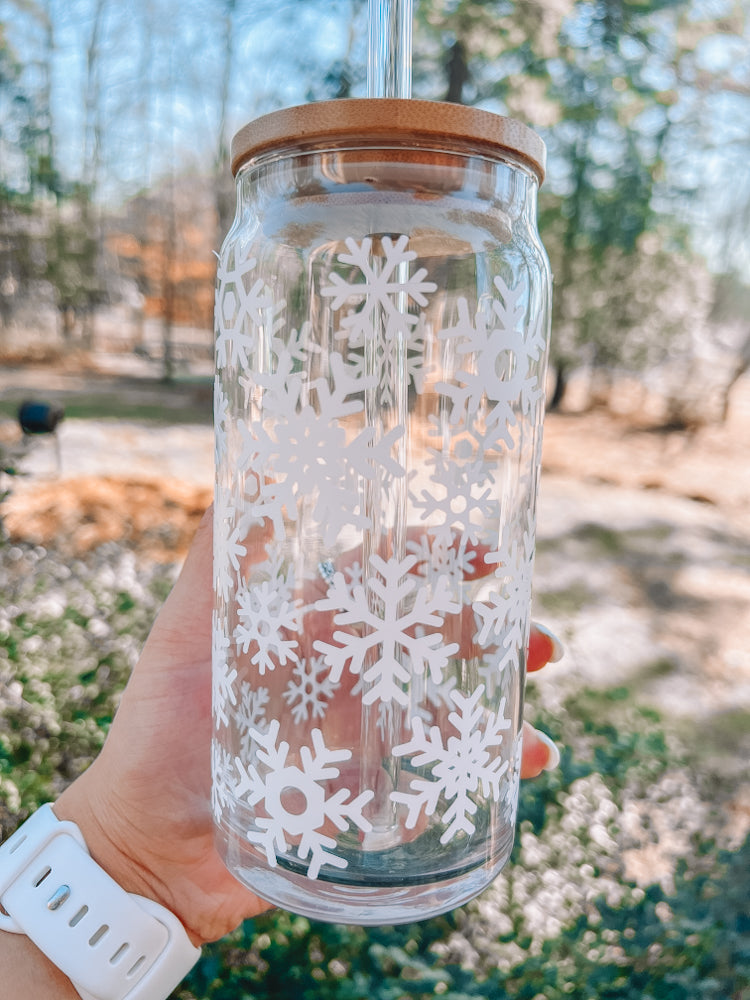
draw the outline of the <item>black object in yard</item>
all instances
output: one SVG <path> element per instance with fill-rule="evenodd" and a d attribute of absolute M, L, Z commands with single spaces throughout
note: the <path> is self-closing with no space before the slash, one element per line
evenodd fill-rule
<path fill-rule="evenodd" d="M 18 413 L 18 421 L 24 434 L 53 434 L 64 416 L 64 411 L 62 407 L 49 403 L 26 401 L 21 404 Z"/>

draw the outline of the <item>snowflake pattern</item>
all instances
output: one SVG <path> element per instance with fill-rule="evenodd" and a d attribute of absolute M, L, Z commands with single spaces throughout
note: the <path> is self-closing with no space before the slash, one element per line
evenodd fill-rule
<path fill-rule="evenodd" d="M 351 346 L 361 346 L 371 334 L 377 321 L 377 308 L 382 310 L 385 323 L 385 339 L 390 342 L 400 334 L 407 337 L 412 328 L 418 324 L 418 317 L 405 311 L 409 298 L 421 306 L 427 306 L 427 294 L 437 289 L 435 282 L 425 280 L 428 272 L 423 267 L 410 275 L 410 265 L 417 255 L 415 251 L 408 250 L 408 237 L 402 234 L 395 242 L 388 236 L 382 236 L 382 257 L 373 254 L 373 240 L 368 237 L 359 243 L 351 237 L 346 240 L 347 252 L 338 256 L 339 262 L 359 271 L 362 280 L 348 282 L 335 272 L 330 275 L 330 284 L 322 287 L 321 294 L 332 299 L 332 309 L 338 310 L 348 303 L 359 301 L 361 307 L 344 318 L 340 327 L 346 332 Z"/>
<path fill-rule="evenodd" d="M 213 403 L 214 425 L 215 457 L 215 462 L 218 467 L 227 457 L 228 411 L 229 403 L 217 374 L 214 383 L 214 399 Z"/>
<path fill-rule="evenodd" d="M 214 582 L 216 593 L 226 602 L 236 581 L 240 568 L 240 561 L 248 552 L 243 542 L 245 535 L 245 517 L 237 517 L 237 505 L 229 488 L 216 485 L 214 501 Z"/>
<path fill-rule="evenodd" d="M 527 510 L 526 521 L 520 542 L 511 524 L 506 531 L 509 540 L 498 550 L 485 555 L 485 563 L 496 564 L 495 579 L 498 588 L 489 594 L 486 601 L 477 601 L 473 606 L 479 625 L 477 641 L 480 645 L 485 646 L 500 639 L 509 660 L 518 665 L 518 651 L 526 642 L 526 629 L 531 601 L 531 592 L 534 557 L 534 516 Z M 497 669 L 502 669 L 504 662 L 500 662 Z"/>
<path fill-rule="evenodd" d="M 293 667 L 292 676 L 283 694 L 283 698 L 290 705 L 295 724 L 307 721 L 308 717 L 321 718 L 325 715 L 329 703 L 339 685 L 331 680 L 328 668 L 321 657 L 303 658 Z"/>
<path fill-rule="evenodd" d="M 368 367 L 377 372 L 378 400 L 383 407 L 395 406 L 397 402 L 397 387 L 401 386 L 405 390 L 412 386 L 418 395 L 423 392 L 425 379 L 431 369 L 425 359 L 428 330 L 424 315 L 420 314 L 417 324 L 404 342 L 399 336 L 392 339 L 378 338 L 373 344 L 362 336 L 359 331 L 352 332 L 345 328 L 336 333 L 336 339 L 346 338 L 348 347 L 347 359 L 360 381 L 368 378 Z"/>
<path fill-rule="evenodd" d="M 216 332 L 215 351 L 217 369 L 234 366 L 246 369 L 249 365 L 249 359 L 256 347 L 258 328 L 269 318 L 274 321 L 283 307 L 283 303 L 274 304 L 271 291 L 261 278 L 253 279 L 253 272 L 257 265 L 257 259 L 244 256 L 240 248 L 231 245 L 219 258 L 215 302 Z"/>
<path fill-rule="evenodd" d="M 211 745 L 211 766 L 212 778 L 211 803 L 213 815 L 217 822 L 221 821 L 222 817 L 231 804 L 234 787 L 232 757 L 217 738 L 213 738 Z"/>
<path fill-rule="evenodd" d="M 296 521 L 299 498 L 314 498 L 311 515 L 321 527 L 325 546 L 333 545 L 339 533 L 348 525 L 363 531 L 371 527 L 370 519 L 362 510 L 361 481 L 375 482 L 385 489 L 391 481 L 404 475 L 404 469 L 392 456 L 393 446 L 404 435 L 404 427 L 397 426 L 377 440 L 375 427 L 365 427 L 351 441 L 339 420 L 363 409 L 362 400 L 348 398 L 364 388 L 340 356 L 334 352 L 330 358 L 333 387 L 324 379 L 316 380 L 311 387 L 316 391 L 319 413 L 311 403 L 300 403 L 301 383 L 299 379 L 287 379 L 281 387 L 271 377 L 257 376 L 269 391 L 274 420 L 267 426 L 260 422 L 239 427 L 245 441 L 239 464 L 254 470 L 259 484 L 259 497 L 252 509 L 253 516 L 271 518 L 278 538 L 285 537 L 284 516 Z"/>
<path fill-rule="evenodd" d="M 527 338 L 523 331 L 525 286 L 520 281 L 512 290 L 499 275 L 493 281 L 500 298 L 492 298 L 489 311 L 486 305 L 472 318 L 467 300 L 458 298 L 458 323 L 439 332 L 440 339 L 454 341 L 456 352 L 465 357 L 465 368 L 457 372 L 456 382 L 440 382 L 436 388 L 452 401 L 451 422 L 456 425 L 476 415 L 486 400 L 490 407 L 486 420 L 487 427 L 496 443 L 503 442 L 509 449 L 515 445 L 511 430 L 517 423 L 516 407 L 525 414 L 529 412 L 535 400 L 540 399 L 543 391 L 535 366 L 543 351 L 543 344 L 536 333 Z"/>
<path fill-rule="evenodd" d="M 407 385 L 412 385 L 419 394 L 422 390 L 427 369 L 424 356 L 427 328 L 424 314 L 419 310 L 415 315 L 409 311 L 410 302 L 422 306 L 428 305 L 427 294 L 436 290 L 436 283 L 425 280 L 428 272 L 423 267 L 411 274 L 411 265 L 417 253 L 408 249 L 408 236 L 402 235 L 394 242 L 388 235 L 381 238 L 382 255 L 373 254 L 373 240 L 367 237 L 361 244 L 352 238 L 345 240 L 348 252 L 338 256 L 338 262 L 360 273 L 361 279 L 347 282 L 340 274 L 331 273 L 330 284 L 322 286 L 321 293 L 332 300 L 333 310 L 340 310 L 348 304 L 360 306 L 344 316 L 335 338 L 346 340 L 348 359 L 361 379 L 367 377 L 367 370 L 377 372 L 380 405 L 390 406 L 395 403 L 394 388 L 401 383 L 400 371 L 403 365 Z M 382 335 L 374 336 L 382 327 Z"/>
<path fill-rule="evenodd" d="M 258 669 L 261 675 L 274 670 L 278 663 L 283 666 L 290 660 L 297 662 L 299 658 L 296 649 L 298 642 L 289 635 L 300 631 L 299 614 L 301 600 L 292 598 L 290 580 L 281 576 L 273 580 L 242 586 L 237 593 L 237 615 L 240 621 L 234 631 L 234 638 L 238 649 L 245 653 L 252 652 L 250 660 Z"/>
<path fill-rule="evenodd" d="M 450 581 L 453 590 L 458 593 L 467 575 L 472 575 L 476 571 L 473 564 L 476 557 L 476 551 L 468 546 L 468 539 L 462 539 L 435 537 L 424 533 L 417 539 L 409 540 L 406 545 L 407 552 L 414 555 L 416 559 L 415 571 L 432 584 L 442 576 Z"/>
<path fill-rule="evenodd" d="M 214 610 L 212 626 L 212 703 L 213 715 L 216 728 L 229 725 L 229 705 L 236 705 L 236 693 L 233 685 L 237 678 L 237 669 L 230 666 L 228 655 L 231 643 L 227 631 L 226 618 L 219 619 L 218 613 Z"/>
<path fill-rule="evenodd" d="M 522 277 L 512 287 L 497 275 L 492 292 L 475 303 L 457 298 L 455 324 L 432 332 L 442 307 L 426 310 L 436 287 L 405 236 L 351 239 L 320 287 L 332 325 L 322 346 L 309 319 L 293 329 L 285 321 L 285 303 L 266 282 L 249 246 L 227 249 L 218 262 L 216 299 L 216 367 L 245 391 L 245 413 L 232 414 L 236 394 L 217 378 L 214 389 L 215 461 L 234 476 L 232 488 L 216 487 L 214 583 L 218 600 L 213 632 L 213 705 L 215 729 L 237 732 L 239 756 L 231 758 L 216 735 L 212 744 L 213 810 L 218 821 L 239 798 L 259 811 L 249 838 L 275 866 L 278 854 L 293 851 L 316 879 L 322 866 L 347 867 L 336 851 L 335 831 L 372 829 L 362 812 L 374 793 L 340 787 L 340 764 L 351 758 L 350 749 L 329 749 L 317 728 L 296 757 L 279 737 L 280 720 L 266 718 L 272 701 L 268 688 L 238 678 L 238 671 L 253 666 L 260 676 L 275 670 L 279 689 L 295 726 L 323 718 L 346 670 L 359 679 L 350 692 L 365 705 L 376 705 L 382 740 L 403 740 L 404 716 L 411 715 L 411 738 L 393 749 L 413 770 L 409 790 L 392 792 L 392 801 L 405 808 L 407 829 L 438 812 L 444 845 L 461 833 L 471 837 L 482 799 L 499 802 L 508 823 L 515 814 L 521 737 L 502 755 L 506 696 L 495 713 L 483 707 L 506 695 L 526 632 L 533 560 L 533 513 L 509 528 L 497 544 L 500 500 L 508 507 L 535 490 L 535 482 L 522 482 L 515 499 L 503 494 L 502 463 L 508 451 L 525 455 L 527 427 L 544 404 L 540 374 L 546 343 L 544 315 L 529 323 L 531 291 Z M 290 522 L 315 521 L 326 560 L 345 536 L 381 528 L 371 520 L 365 498 L 389 498 L 395 481 L 426 528 L 397 555 L 384 552 L 332 574 L 315 610 L 332 612 L 336 629 L 328 641 L 314 640 L 315 656 L 303 657 L 299 642 L 305 612 L 291 573 L 283 568 Z M 384 409 L 414 402 L 432 373 L 434 341 L 442 341 L 442 370 L 431 384 L 441 412 L 430 417 L 432 441 L 422 480 L 402 465 L 408 453 L 405 424 L 370 419 L 368 399 Z M 472 605 L 484 657 L 477 670 L 484 683 L 465 696 L 448 664 L 460 646 L 444 642 L 446 616 L 461 613 L 461 599 Z M 478 576 L 476 545 L 486 544 L 489 531 L 496 537 L 485 564 L 495 567 L 493 584 L 479 601 L 463 583 Z M 266 563 L 250 565 L 248 528 L 263 519 L 273 531 L 275 550 Z"/>
<path fill-rule="evenodd" d="M 240 694 L 239 703 L 234 714 L 234 722 L 237 728 L 240 739 L 240 748 L 245 760 L 250 757 L 252 739 L 251 734 L 253 730 L 265 732 L 269 725 L 265 712 L 270 699 L 270 695 L 268 689 L 264 687 L 257 687 L 244 680 L 240 685 Z"/>
<path fill-rule="evenodd" d="M 500 800 L 504 818 L 509 825 L 515 825 L 518 803 L 520 778 L 522 763 L 522 755 L 523 731 L 519 730 L 514 739 L 507 774 L 507 780 L 504 782 Z"/>
<path fill-rule="evenodd" d="M 362 675 L 366 688 L 362 697 L 363 704 L 394 700 L 403 706 L 408 703 L 407 687 L 412 672 L 420 675 L 427 668 L 434 681 L 439 682 L 449 658 L 458 651 L 458 643 L 444 644 L 441 630 L 419 635 L 415 633 L 419 626 L 443 627 L 445 614 L 457 614 L 462 607 L 451 599 L 449 582 L 440 577 L 432 587 L 424 584 L 420 586 L 410 572 L 417 560 L 412 554 L 401 560 L 394 557 L 386 561 L 374 554 L 370 561 L 375 574 L 368 577 L 367 584 L 349 588 L 343 575 L 336 572 L 327 597 L 316 602 L 316 609 L 323 611 L 335 611 L 334 624 L 360 626 L 359 631 L 335 631 L 333 637 L 339 646 L 316 639 L 314 648 L 323 654 L 334 681 L 339 680 L 346 664 L 352 674 L 358 675 L 369 660 L 377 656 L 365 669 Z M 371 611 L 370 599 L 381 607 Z M 404 603 L 408 600 L 411 607 L 407 611 Z"/>
<path fill-rule="evenodd" d="M 446 827 L 439 841 L 447 845 L 460 831 L 470 836 L 476 829 L 471 817 L 477 813 L 478 804 L 471 796 L 479 791 L 486 798 L 498 802 L 501 796 L 501 781 L 509 766 L 496 749 L 502 744 L 504 731 L 510 728 L 511 722 L 504 716 L 505 698 L 497 712 L 486 712 L 482 705 L 484 688 L 481 684 L 471 696 L 465 697 L 458 691 L 452 691 L 450 696 L 457 710 L 449 714 L 449 721 L 458 734 L 449 736 L 445 744 L 439 726 L 433 726 L 426 732 L 421 717 L 412 718 L 412 740 L 393 748 L 395 756 L 410 756 L 412 768 L 431 766 L 431 779 L 412 778 L 409 792 L 391 792 L 391 800 L 407 807 L 406 827 L 413 830 L 422 811 L 429 817 L 434 814 L 441 800 L 452 802 L 439 818 Z"/>
<path fill-rule="evenodd" d="M 414 507 L 422 511 L 421 519 L 428 522 L 428 530 L 443 546 L 450 546 L 454 540 L 454 527 L 458 536 L 458 543 L 465 547 L 467 542 L 477 544 L 481 527 L 496 514 L 497 502 L 494 489 L 494 479 L 484 458 L 471 453 L 471 444 L 466 441 L 460 441 L 451 456 L 436 449 L 429 449 L 431 456 L 427 463 L 432 469 L 429 482 L 435 484 L 432 490 L 423 488 L 420 497 L 410 494 Z"/>
<path fill-rule="evenodd" d="M 453 708 L 452 692 L 457 689 L 458 681 L 455 675 L 452 675 L 439 684 L 435 684 L 430 678 L 416 678 L 417 682 L 421 682 L 423 688 L 416 692 L 416 697 L 412 699 L 415 706 L 415 715 L 421 718 L 426 723 L 434 722 L 438 716 L 446 710 Z"/>
<path fill-rule="evenodd" d="M 374 793 L 367 789 L 351 799 L 351 791 L 343 786 L 329 795 L 330 785 L 340 774 L 337 764 L 350 760 L 351 751 L 347 749 L 335 750 L 327 748 L 320 729 L 313 729 L 311 733 L 312 747 L 303 746 L 300 751 L 301 766 L 288 763 L 289 744 L 283 741 L 277 744 L 280 724 L 274 719 L 266 733 L 253 731 L 251 735 L 258 745 L 258 763 L 264 774 L 253 764 L 246 768 L 240 764 L 241 776 L 234 793 L 238 798 L 245 794 L 250 805 L 261 804 L 266 816 L 257 816 L 255 823 L 258 829 L 247 831 L 248 839 L 264 850 L 269 865 L 276 867 L 278 854 L 289 853 L 291 846 L 286 837 L 298 840 L 295 853 L 302 862 L 310 858 L 306 876 L 316 879 L 323 864 L 345 869 L 348 861 L 333 852 L 337 840 L 323 830 L 332 826 L 344 833 L 352 825 L 364 833 L 371 832 L 372 826 L 362 813 Z"/>

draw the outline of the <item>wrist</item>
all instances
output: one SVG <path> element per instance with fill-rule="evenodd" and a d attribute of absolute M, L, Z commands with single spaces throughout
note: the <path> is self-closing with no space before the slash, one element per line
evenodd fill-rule
<path fill-rule="evenodd" d="M 3 996 L 14 997 L 30 997 L 36 1000 L 80 1000 L 79 995 L 68 978 L 44 955 L 28 937 L 10 932 L 0 931 L 0 981 L 4 990 Z"/>
<path fill-rule="evenodd" d="M 31 952 L 30 961 L 42 971 L 45 981 L 49 981 L 49 962 L 66 975 L 82 1000 L 165 1000 L 194 965 L 201 952 L 190 940 L 176 915 L 152 898 L 126 890 L 91 856 L 79 825 L 71 820 L 61 819 L 48 804 L 37 810 L 19 829 L 0 846 L 0 929 L 24 936 L 42 952 L 38 958 Z M 75 799 L 68 796 L 68 807 Z M 7 954 L 7 940 L 2 950 Z"/>

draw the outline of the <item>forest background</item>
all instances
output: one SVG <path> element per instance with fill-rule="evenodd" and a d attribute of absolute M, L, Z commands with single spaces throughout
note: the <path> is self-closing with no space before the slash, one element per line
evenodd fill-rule
<path fill-rule="evenodd" d="M 549 147 L 549 169 L 541 200 L 541 227 L 555 272 L 554 406 L 562 400 L 570 373 L 583 367 L 596 375 L 596 392 L 605 394 L 613 372 L 637 371 L 669 401 L 669 419 L 703 421 L 725 415 L 729 392 L 750 362 L 748 278 L 750 199 L 750 61 L 746 4 L 739 0 L 683 0 L 520 3 L 424 0 L 415 6 L 414 96 L 470 103 L 521 118 L 539 130 Z M 150 338 L 143 325 L 155 320 L 166 375 L 195 338 L 188 330 L 211 331 L 213 256 L 233 216 L 234 196 L 228 165 L 229 137 L 246 121 L 277 106 L 365 94 L 367 5 L 363 0 L 169 2 L 142 0 L 126 5 L 104 0 L 2 2 L 0 14 L 0 350 L 27 344 L 30 335 L 113 348 Z"/>
<path fill-rule="evenodd" d="M 542 520 L 534 605 L 573 650 L 561 672 L 529 689 L 530 714 L 565 747 L 561 769 L 523 791 L 515 864 L 481 900 L 436 922 L 368 931 L 319 925 L 281 913 L 250 923 L 207 953 L 177 995 L 184 1000 L 293 996 L 316 998 L 487 997 L 747 1000 L 750 995 L 750 923 L 747 916 L 750 791 L 745 771 L 750 717 L 747 464 L 750 336 L 750 10 L 747 0 L 553 0 L 515 4 L 490 0 L 417 0 L 414 29 L 414 96 L 474 104 L 529 121 L 548 143 L 549 167 L 540 202 L 540 227 L 556 275 L 544 488 L 554 510 Z M 183 471 L 209 436 L 214 258 L 235 208 L 227 151 L 234 130 L 272 108 L 366 92 L 366 0 L 130 0 L 1 0 L 0 5 L 0 406 L 6 529 L 0 555 L 0 818 L 4 832 L 81 770 L 100 746 L 122 687 L 207 493 L 180 479 L 138 481 L 149 448 L 158 460 L 174 445 L 175 422 L 187 423 Z M 29 393 L 65 401 L 67 479 L 41 476 L 15 423 L 18 404 Z M 129 478 L 69 478 L 91 450 L 102 468 L 113 451 L 131 465 Z M 649 491 L 608 492 L 612 483 Z M 153 507 L 159 524 L 138 522 Z"/>

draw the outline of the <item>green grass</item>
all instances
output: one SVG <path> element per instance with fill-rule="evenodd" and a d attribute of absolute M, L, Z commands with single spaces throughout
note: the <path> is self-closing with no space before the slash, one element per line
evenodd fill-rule
<path fill-rule="evenodd" d="M 723 766 L 727 760 L 736 762 L 740 769 L 744 769 L 743 761 L 747 761 L 747 756 L 750 749 L 750 713 L 744 707 L 709 715 L 703 720 L 684 722 L 677 725 L 685 744 L 691 750 L 691 757 L 701 767 L 709 757 L 715 756 L 718 762 Z M 730 764 L 727 769 L 730 774 L 733 769 Z"/>
<path fill-rule="evenodd" d="M 587 523 L 581 525 L 572 532 L 572 536 L 583 541 L 590 542 L 603 553 L 612 556 L 620 554 L 623 550 L 625 543 L 621 533 L 595 523 Z"/>
<path fill-rule="evenodd" d="M 580 612 L 584 608 L 593 603 L 597 603 L 599 595 L 582 580 L 576 580 L 566 587 L 555 590 L 539 591 L 535 593 L 535 603 L 549 613 L 562 617 Z"/>

